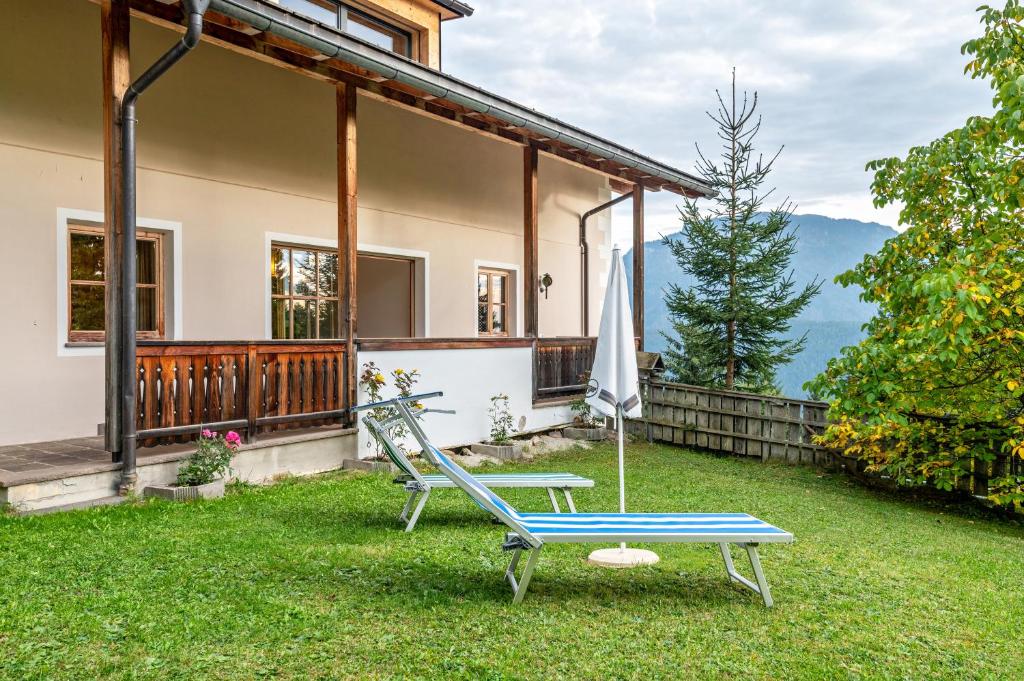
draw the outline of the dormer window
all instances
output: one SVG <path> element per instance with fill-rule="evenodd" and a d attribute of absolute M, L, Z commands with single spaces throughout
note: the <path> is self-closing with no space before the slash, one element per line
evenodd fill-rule
<path fill-rule="evenodd" d="M 411 57 L 412 36 L 410 32 L 351 6 L 331 0 L 273 0 L 280 6 L 310 18 L 315 21 L 338 29 L 383 48 L 407 57 Z"/>

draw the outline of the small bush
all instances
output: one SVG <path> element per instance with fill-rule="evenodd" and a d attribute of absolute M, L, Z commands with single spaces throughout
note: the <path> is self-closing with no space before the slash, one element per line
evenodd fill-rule
<path fill-rule="evenodd" d="M 368 403 L 384 401 L 384 389 L 388 382 L 383 373 L 374 362 L 366 362 L 359 378 L 359 385 L 366 394 Z M 420 376 L 418 369 L 407 370 L 397 368 L 390 372 L 399 397 L 411 396 Z M 400 447 L 404 448 L 402 441 L 409 433 L 408 427 L 402 421 L 387 429 L 389 437 Z M 386 460 L 383 442 L 371 431 L 371 437 L 366 446 L 374 450 L 373 458 L 377 460 Z M 394 410 L 389 406 L 382 406 L 370 410 L 369 415 L 379 423 L 384 423 L 394 415 Z M 408 405 L 413 409 L 418 409 L 421 405 L 417 403 Z"/>
<path fill-rule="evenodd" d="M 591 406 L 587 402 L 585 398 L 577 398 L 570 402 L 570 409 L 574 416 L 573 423 L 577 426 L 583 428 L 595 428 L 599 425 L 593 414 Z"/>
<path fill-rule="evenodd" d="M 234 431 L 229 431 L 224 437 L 210 430 L 203 430 L 197 444 L 196 450 L 178 470 L 177 481 L 178 486 L 195 486 L 207 484 L 225 475 L 230 469 L 231 458 L 241 444 L 241 437 Z"/>
<path fill-rule="evenodd" d="M 509 396 L 505 394 L 499 394 L 491 397 L 491 406 L 488 412 L 492 423 L 490 433 L 491 443 L 500 445 L 508 443 L 516 430 L 511 412 L 509 408 Z"/>

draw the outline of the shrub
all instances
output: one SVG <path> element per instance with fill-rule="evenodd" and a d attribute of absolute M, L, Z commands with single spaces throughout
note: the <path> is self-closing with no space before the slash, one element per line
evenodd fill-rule
<path fill-rule="evenodd" d="M 587 403 L 586 399 L 581 397 L 570 401 L 570 409 L 574 416 L 574 424 L 583 428 L 596 428 L 598 424 L 593 414 L 591 406 Z"/>
<path fill-rule="evenodd" d="M 363 369 L 359 379 L 359 385 L 365 393 L 369 403 L 377 402 L 387 399 L 384 394 L 388 379 L 374 362 L 368 362 L 363 365 Z M 411 395 L 421 375 L 417 369 L 407 370 L 396 368 L 390 373 L 399 397 L 407 397 Z M 386 430 L 389 436 L 401 448 L 401 441 L 409 432 L 406 425 L 401 421 Z M 395 415 L 390 407 L 382 406 L 370 410 L 370 416 L 379 423 L 383 423 Z M 384 447 L 376 434 L 371 431 L 371 438 L 366 446 L 374 450 L 373 459 L 385 459 Z M 410 408 L 420 408 L 420 404 L 410 404 Z"/>
<path fill-rule="evenodd" d="M 491 406 L 488 411 L 491 422 L 490 439 L 493 444 L 504 444 L 510 441 L 516 430 L 511 412 L 509 408 L 509 396 L 505 394 L 499 394 L 491 397 Z"/>
<path fill-rule="evenodd" d="M 195 486 L 207 484 L 225 475 L 230 469 L 231 458 L 241 444 L 241 437 L 234 431 L 229 431 L 224 437 L 207 429 L 202 431 L 196 449 L 179 469 L 177 475 L 177 485 L 182 486 Z"/>

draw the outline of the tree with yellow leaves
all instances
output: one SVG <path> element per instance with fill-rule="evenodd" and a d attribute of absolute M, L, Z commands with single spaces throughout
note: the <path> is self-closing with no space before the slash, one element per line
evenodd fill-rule
<path fill-rule="evenodd" d="M 837 421 L 824 435 L 823 442 L 868 460 L 870 469 L 888 474 L 904 485 L 932 484 L 947 489 L 980 466 L 993 475 L 989 488 L 992 501 L 1004 504 L 1024 503 L 1024 476 L 1013 475 L 1006 458 L 1024 458 L 1024 184 L 1024 12 L 1018 0 L 1009 0 L 1003 9 L 980 7 L 984 35 L 963 45 L 963 52 L 971 57 L 966 73 L 992 83 L 994 114 L 976 117 L 926 146 L 912 148 L 904 158 L 887 158 L 867 164 L 875 173 L 872 188 L 877 206 L 903 202 L 900 222 L 908 228 L 836 281 L 863 288 L 862 299 L 877 304 L 879 313 L 866 325 L 867 338 L 857 346 L 845 348 L 808 387 L 830 400 L 832 417 Z"/>

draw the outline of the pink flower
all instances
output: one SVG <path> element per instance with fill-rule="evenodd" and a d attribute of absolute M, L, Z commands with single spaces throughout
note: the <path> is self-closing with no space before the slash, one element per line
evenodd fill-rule
<path fill-rule="evenodd" d="M 241 438 L 237 432 L 233 431 L 229 431 L 225 436 L 225 440 L 228 446 L 232 449 L 236 449 L 240 446 L 241 442 Z"/>
<path fill-rule="evenodd" d="M 208 429 L 203 429 L 201 432 L 201 436 L 204 438 L 212 438 L 216 436 L 216 433 Z"/>

